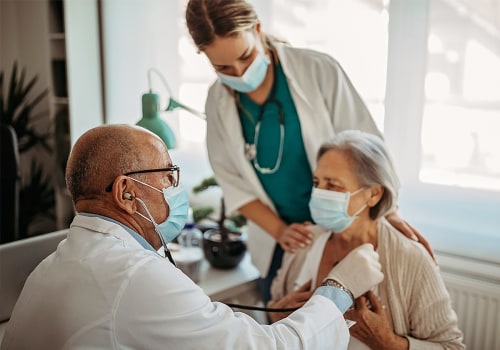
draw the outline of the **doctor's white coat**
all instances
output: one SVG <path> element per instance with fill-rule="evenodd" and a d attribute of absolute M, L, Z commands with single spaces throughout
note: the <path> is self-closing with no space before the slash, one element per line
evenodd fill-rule
<path fill-rule="evenodd" d="M 347 349 L 349 333 L 342 315 L 333 302 L 320 295 L 313 296 L 304 307 L 279 323 L 262 326 L 244 313 L 234 313 L 227 305 L 211 301 L 198 286 L 168 261 L 155 252 L 143 248 L 122 226 L 98 217 L 77 215 L 72 224 L 67 238 L 59 244 L 57 250 L 43 261 L 29 277 L 17 302 L 0 347 L 2 350 L 43 349 L 226 349 Z"/>

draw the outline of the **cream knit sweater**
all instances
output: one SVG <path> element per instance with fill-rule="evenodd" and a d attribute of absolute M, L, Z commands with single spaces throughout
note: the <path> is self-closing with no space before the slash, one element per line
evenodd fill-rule
<path fill-rule="evenodd" d="M 378 226 L 378 244 L 377 251 L 380 257 L 384 279 L 375 292 L 385 307 L 391 324 L 395 333 L 408 338 L 411 350 L 454 349 L 464 349 L 463 336 L 457 325 L 457 316 L 452 308 L 450 298 L 440 274 L 439 269 L 421 244 L 412 241 L 400 233 L 384 219 L 379 219 Z M 278 272 L 271 288 L 271 293 L 274 300 L 279 299 L 311 278 L 315 287 L 317 271 L 324 248 L 330 233 L 318 234 L 311 248 L 292 254 L 286 253 L 283 259 L 282 267 Z M 349 349 L 360 349 L 359 342 L 355 340 L 350 343 Z"/>

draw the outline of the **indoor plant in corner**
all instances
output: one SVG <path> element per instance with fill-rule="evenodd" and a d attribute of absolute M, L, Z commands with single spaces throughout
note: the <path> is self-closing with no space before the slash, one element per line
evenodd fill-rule
<path fill-rule="evenodd" d="M 244 257 L 246 252 L 246 240 L 244 234 L 238 229 L 247 222 L 242 216 L 238 215 L 228 218 L 226 217 L 224 200 L 221 196 L 220 207 L 220 216 L 217 221 L 215 226 L 204 231 L 203 236 L 203 249 L 205 257 L 213 267 L 223 269 L 228 269 L 236 267 Z M 193 187 L 193 193 L 199 193 L 213 186 L 218 186 L 214 177 L 205 179 L 197 186 Z M 196 222 L 207 217 L 214 211 L 213 208 L 202 207 L 192 211 Z"/>
<path fill-rule="evenodd" d="M 14 63 L 9 81 L 4 91 L 4 70 L 0 71 L 0 119 L 2 127 L 13 130 L 17 137 L 17 144 L 12 146 L 17 148 L 19 154 L 25 161 L 21 161 L 20 166 L 27 166 L 20 171 L 29 176 L 23 176 L 23 181 L 19 194 L 19 200 L 18 233 L 11 235 L 10 239 L 27 238 L 30 226 L 37 218 L 44 217 L 50 220 L 55 220 L 54 207 L 55 203 L 52 180 L 44 171 L 37 155 L 31 153 L 36 150 L 42 150 L 52 155 L 52 148 L 50 144 L 50 133 L 40 133 L 36 126 L 40 119 L 48 116 L 44 112 L 35 115 L 34 111 L 42 100 L 47 97 L 48 89 L 44 90 L 33 97 L 33 89 L 38 80 L 38 75 L 26 81 L 26 69 L 18 70 L 17 63 Z M 2 198 L 2 210 L 9 205 L 15 205 L 10 198 Z M 2 157 L 7 156 L 2 153 Z M 1 215 L 5 215 L 5 210 Z"/>

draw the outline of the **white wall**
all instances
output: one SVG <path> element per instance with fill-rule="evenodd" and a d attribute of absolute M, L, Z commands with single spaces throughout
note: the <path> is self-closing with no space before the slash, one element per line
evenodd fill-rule
<path fill-rule="evenodd" d="M 105 110 L 105 123 L 128 123 L 135 124 L 141 117 L 141 95 L 148 91 L 147 75 L 148 69 L 155 68 L 161 71 L 174 90 L 178 83 L 178 76 L 177 72 L 178 60 L 177 46 L 178 42 L 178 1 L 150 0 L 146 1 L 138 0 L 108 0 L 102 2 L 102 17 L 105 97 L 106 101 Z M 159 79 L 153 75 L 153 87 L 164 97 L 164 88 Z M 176 124 L 169 118 L 168 122 L 171 126 Z M 162 100 L 162 108 L 166 102 Z"/>
<path fill-rule="evenodd" d="M 98 6 L 98 0 L 71 0 L 64 3 L 65 27 L 68 85 L 70 119 L 70 131 L 72 144 L 87 130 L 103 123 L 103 101 L 101 77 L 99 37 Z"/>

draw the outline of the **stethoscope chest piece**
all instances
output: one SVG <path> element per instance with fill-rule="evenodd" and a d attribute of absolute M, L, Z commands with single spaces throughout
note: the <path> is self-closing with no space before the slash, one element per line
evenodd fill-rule
<path fill-rule="evenodd" d="M 245 143 L 244 148 L 244 153 L 247 160 L 254 160 L 256 156 L 256 145 L 254 144 Z"/>

